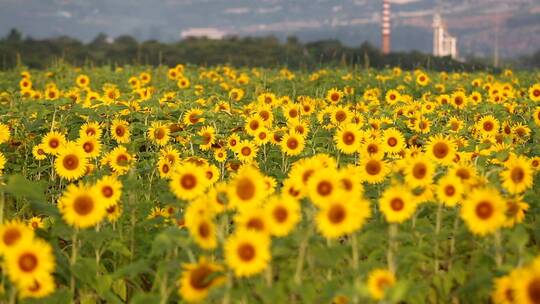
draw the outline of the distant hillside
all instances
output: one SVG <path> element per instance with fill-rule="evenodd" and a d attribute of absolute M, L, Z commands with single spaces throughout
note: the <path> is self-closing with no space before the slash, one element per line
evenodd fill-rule
<path fill-rule="evenodd" d="M 345 45 L 355 46 L 368 39 L 374 46 L 379 44 L 379 21 L 381 1 L 377 0 L 158 0 L 151 1 L 135 0 L 0 0 L 0 34 L 15 26 L 32 37 L 41 38 L 66 35 L 87 41 L 91 40 L 101 31 L 113 38 L 127 33 L 140 40 L 156 39 L 162 41 L 174 41 L 180 39 L 181 33 L 202 27 L 204 31 L 243 36 L 255 36 L 275 35 L 281 39 L 294 34 L 302 41 L 312 41 L 324 39 L 340 39 Z M 431 52 L 431 23 L 434 10 L 439 8 L 448 24 L 449 31 L 458 37 L 460 53 L 464 55 L 488 56 L 492 54 L 496 28 L 499 29 L 500 52 L 502 57 L 512 57 L 533 52 L 540 47 L 540 1 L 534 0 L 393 0 L 393 48 L 397 50 L 416 50 Z"/>

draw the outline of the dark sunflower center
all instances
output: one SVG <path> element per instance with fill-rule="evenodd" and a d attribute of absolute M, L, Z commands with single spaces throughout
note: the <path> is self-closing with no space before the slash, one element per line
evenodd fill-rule
<path fill-rule="evenodd" d="M 94 202 L 92 198 L 90 196 L 86 195 L 82 195 L 77 197 L 74 202 L 73 205 L 74 210 L 78 215 L 83 216 L 90 214 L 94 208 Z"/>
<path fill-rule="evenodd" d="M 26 252 L 20 256 L 18 260 L 19 268 L 24 272 L 31 272 L 37 268 L 38 264 L 38 259 L 35 254 L 30 252 Z"/>
<path fill-rule="evenodd" d="M 336 224 L 338 224 L 344 221 L 346 217 L 346 211 L 342 205 L 336 204 L 329 209 L 328 214 L 328 219 L 331 223 Z"/>
<path fill-rule="evenodd" d="M 13 228 L 9 228 L 4 232 L 3 239 L 4 244 L 8 246 L 13 245 L 16 241 L 20 239 L 21 235 L 22 236 L 20 231 L 17 229 Z"/>
<path fill-rule="evenodd" d="M 390 202 L 390 206 L 392 210 L 396 211 L 400 211 L 404 208 L 405 204 L 403 200 L 400 198 L 393 198 Z"/>
<path fill-rule="evenodd" d="M 249 200 L 255 196 L 256 189 L 254 184 L 250 179 L 246 178 L 243 178 L 238 181 L 236 188 L 236 192 L 239 198 L 243 200 Z"/>
<path fill-rule="evenodd" d="M 182 187 L 182 188 L 190 190 L 194 188 L 196 186 L 197 182 L 196 178 L 194 175 L 190 174 L 184 174 L 181 178 L 180 182 Z"/>
<path fill-rule="evenodd" d="M 476 206 L 476 210 L 475 211 L 478 217 L 483 220 L 489 219 L 492 215 L 494 211 L 493 207 L 491 203 L 487 201 L 482 201 Z"/>
<path fill-rule="evenodd" d="M 288 217 L 288 213 L 287 209 L 281 206 L 277 206 L 273 211 L 273 215 L 277 223 L 285 223 Z"/>
<path fill-rule="evenodd" d="M 245 262 L 248 262 L 255 258 L 256 253 L 256 249 L 253 245 L 248 243 L 244 243 L 239 246 L 237 250 L 237 253 L 240 259 Z"/>

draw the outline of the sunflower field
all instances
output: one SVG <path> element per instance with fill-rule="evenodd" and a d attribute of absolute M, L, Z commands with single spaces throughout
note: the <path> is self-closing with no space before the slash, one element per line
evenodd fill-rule
<path fill-rule="evenodd" d="M 0 73 L 0 250 L 1 270 L 0 302 L 5 303 L 528 303 L 540 304 L 540 185 L 535 179 L 540 168 L 540 73 L 505 70 L 501 74 L 444 72 L 329 68 L 312 72 L 271 69 L 184 66 L 168 67 L 127 66 L 122 68 L 98 67 L 77 68 L 59 64 L 45 71 L 20 68 Z"/>

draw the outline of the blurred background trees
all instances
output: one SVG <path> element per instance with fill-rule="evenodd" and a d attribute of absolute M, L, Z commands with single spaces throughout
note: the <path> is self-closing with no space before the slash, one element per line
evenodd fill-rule
<path fill-rule="evenodd" d="M 399 66 L 405 69 L 424 68 L 449 71 L 462 70 L 467 71 L 490 68 L 486 60 L 467 58 L 466 62 L 458 62 L 446 57 L 436 57 L 418 52 L 396 52 L 384 57 L 376 47 L 366 42 L 357 47 L 347 47 L 337 40 L 327 40 L 305 43 L 300 42 L 296 37 L 288 37 L 284 43 L 273 37 L 229 37 L 219 40 L 204 38 L 189 38 L 173 43 L 165 43 L 154 40 L 140 42 L 128 35 L 123 35 L 112 40 L 102 33 L 98 34 L 93 40 L 86 44 L 67 36 L 38 40 L 24 36 L 19 30 L 13 29 L 0 40 L 0 69 L 10 69 L 20 64 L 39 69 L 45 68 L 60 60 L 76 66 L 89 65 L 107 65 L 119 66 L 131 64 L 158 65 L 174 66 L 179 63 L 188 63 L 207 66 L 221 64 L 229 64 L 235 66 L 286 67 L 292 69 L 313 69 L 332 66 L 353 66 L 381 68 L 389 66 Z M 540 68 L 540 51 L 506 63 L 512 67 L 527 68 Z"/>

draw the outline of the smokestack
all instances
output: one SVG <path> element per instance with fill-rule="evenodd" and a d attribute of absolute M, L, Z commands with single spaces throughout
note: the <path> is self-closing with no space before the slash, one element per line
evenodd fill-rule
<path fill-rule="evenodd" d="M 389 54 L 390 52 L 390 36 L 391 32 L 390 27 L 390 5 L 389 0 L 383 0 L 383 4 L 382 17 L 381 23 L 382 43 L 382 53 L 385 54 Z"/>

